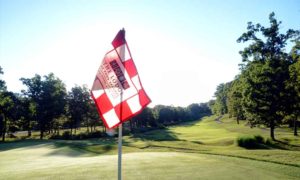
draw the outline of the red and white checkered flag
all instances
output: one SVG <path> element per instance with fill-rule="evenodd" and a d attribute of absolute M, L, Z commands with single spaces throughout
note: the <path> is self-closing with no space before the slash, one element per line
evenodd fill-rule
<path fill-rule="evenodd" d="M 116 36 L 112 43 L 113 49 L 107 53 L 106 53 L 98 70 L 95 78 L 91 92 L 92 97 L 96 104 L 98 111 L 102 118 L 106 127 L 111 128 L 117 127 L 119 124 L 124 122 L 130 118 L 136 115 L 144 109 L 151 101 L 144 90 L 142 85 L 136 68 L 131 56 L 127 43 L 125 39 L 125 30 L 120 30 Z"/>

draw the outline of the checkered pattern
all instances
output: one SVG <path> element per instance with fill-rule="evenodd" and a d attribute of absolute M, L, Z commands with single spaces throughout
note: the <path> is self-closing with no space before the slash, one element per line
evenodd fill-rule
<path fill-rule="evenodd" d="M 136 115 L 144 109 L 151 101 L 144 90 L 139 77 L 137 70 L 133 61 L 128 47 L 125 38 L 125 31 L 121 30 L 117 35 L 112 44 L 114 49 L 108 52 L 103 59 L 101 64 L 97 72 L 93 85 L 91 92 L 92 97 L 96 104 L 98 111 L 102 118 L 104 123 L 107 128 L 113 128 L 126 121 L 132 117 Z"/>

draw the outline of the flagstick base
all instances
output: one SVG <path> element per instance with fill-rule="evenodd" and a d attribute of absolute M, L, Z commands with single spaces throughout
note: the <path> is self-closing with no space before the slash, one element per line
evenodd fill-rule
<path fill-rule="evenodd" d="M 118 141 L 118 180 L 122 180 L 122 124 L 119 125 Z"/>

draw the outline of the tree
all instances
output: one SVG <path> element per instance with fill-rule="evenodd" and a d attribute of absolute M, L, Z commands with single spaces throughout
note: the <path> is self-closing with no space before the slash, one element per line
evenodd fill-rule
<path fill-rule="evenodd" d="M 23 82 L 23 84 L 27 86 L 27 91 L 22 90 L 25 96 L 29 96 L 32 100 L 34 104 L 32 107 L 34 107 L 34 113 L 36 117 L 40 130 L 40 139 L 43 139 L 45 131 L 53 128 L 54 124 L 54 120 L 58 118 L 65 113 L 66 97 L 66 91 L 64 83 L 52 73 L 44 76 L 44 80 L 40 75 L 36 75 L 32 78 L 23 78 L 19 79 Z"/>
<path fill-rule="evenodd" d="M 212 114 L 217 114 L 216 105 L 215 107 L 216 102 L 217 101 L 213 99 L 208 102 L 208 106 Z"/>
<path fill-rule="evenodd" d="M 31 135 L 31 133 L 33 126 L 34 118 L 35 120 L 34 113 L 34 109 L 32 99 L 26 96 L 19 96 L 18 112 L 20 120 L 21 125 L 20 126 L 23 130 L 27 130 L 28 132 L 28 137 L 32 136 Z"/>
<path fill-rule="evenodd" d="M 6 88 L 5 81 L 1 79 L 0 80 L 0 92 L 2 92 L 6 90 Z M 0 75 L 3 74 L 4 74 L 2 67 L 0 65 Z"/>
<path fill-rule="evenodd" d="M 197 120 L 204 116 L 210 115 L 211 113 L 211 112 L 208 106 L 208 103 L 203 103 L 197 104 L 199 103 L 194 103 L 187 106 L 187 109 L 190 115 L 190 120 Z"/>
<path fill-rule="evenodd" d="M 90 126 L 92 132 L 93 128 L 95 131 L 96 126 L 104 126 L 103 123 L 103 122 L 99 116 L 99 114 L 98 114 L 96 106 L 93 100 L 90 99 L 88 103 L 88 109 L 86 118 L 87 126 L 87 127 Z"/>
<path fill-rule="evenodd" d="M 2 120 L 1 127 L 2 141 L 5 141 L 5 136 L 7 132 L 8 128 L 8 124 L 10 120 L 14 120 L 15 118 L 15 109 L 14 107 L 16 99 L 15 95 L 11 92 L 6 91 L 0 93 L 0 113 L 2 117 L 1 118 Z"/>
<path fill-rule="evenodd" d="M 285 51 L 285 47 L 288 41 L 299 35 L 299 32 L 294 30 L 289 29 L 285 34 L 280 34 L 279 29 L 281 22 L 278 22 L 275 18 L 275 13 L 269 14 L 270 27 L 265 27 L 259 24 L 248 23 L 247 31 L 240 36 L 237 41 L 238 43 L 245 42 L 249 42 L 251 43 L 240 52 L 243 61 L 242 74 L 245 75 L 245 85 L 243 95 L 243 102 L 245 109 L 245 114 L 252 125 L 261 124 L 267 125 L 270 129 L 270 135 L 273 140 L 275 140 L 274 132 L 276 125 L 280 124 L 283 117 L 281 112 L 284 111 L 285 98 L 285 81 L 289 78 L 288 67 L 291 63 L 289 60 L 288 55 Z"/>
<path fill-rule="evenodd" d="M 151 108 L 146 107 L 146 108 L 142 110 L 142 112 L 132 118 L 130 122 L 131 124 L 131 132 L 134 132 L 134 129 L 142 129 L 150 127 L 158 127 L 158 125 L 154 116 L 153 112 Z"/>
<path fill-rule="evenodd" d="M 15 95 L 11 92 L 8 92 L 6 88 L 5 81 L 1 79 L 0 80 L 0 134 L 2 137 L 2 141 L 5 141 L 5 137 L 8 129 L 8 121 L 14 119 L 15 112 L 14 110 L 16 99 Z M 4 74 L 3 70 L 2 69 L 0 65 L 0 74 Z"/>
<path fill-rule="evenodd" d="M 243 96 L 243 88 L 244 90 L 243 84 L 243 80 L 241 75 L 239 76 L 237 76 L 235 80 L 232 83 L 231 87 L 228 92 L 227 97 L 227 106 L 228 112 L 230 117 L 236 117 L 237 123 L 238 124 L 239 124 L 239 120 L 245 119 L 244 111 L 242 102 Z"/>
<path fill-rule="evenodd" d="M 164 125 L 172 124 L 176 118 L 176 114 L 175 113 L 174 108 L 173 106 L 157 105 L 154 107 L 154 111 L 156 111 L 158 123 Z"/>
<path fill-rule="evenodd" d="M 297 120 L 299 116 L 300 118 L 300 41 L 296 41 L 295 45 L 292 49 L 290 54 L 293 62 L 293 64 L 289 66 L 289 73 L 290 77 L 286 83 L 286 87 L 289 93 L 288 95 L 291 97 L 287 98 L 288 102 L 286 108 L 287 113 L 293 118 L 294 135 L 296 136 L 298 135 L 297 130 L 298 123 Z"/>
<path fill-rule="evenodd" d="M 72 129 L 75 129 L 75 134 L 76 132 L 76 128 L 81 125 L 79 124 L 85 120 L 89 121 L 88 120 L 87 115 L 88 117 L 88 111 L 90 107 L 90 96 L 88 91 L 86 87 L 84 87 L 76 86 L 71 89 L 71 92 L 68 93 L 67 102 L 68 100 L 68 112 L 70 117 L 71 123 L 70 121 L 71 129 L 71 135 L 72 133 Z M 88 128 L 89 123 L 87 121 L 86 124 Z"/>
<path fill-rule="evenodd" d="M 230 88 L 231 84 L 231 82 L 225 83 L 227 84 L 222 83 L 217 86 L 217 91 L 216 89 L 215 95 L 216 99 L 213 106 L 213 111 L 215 114 L 222 115 L 227 113 L 228 112 L 227 105 L 227 94 Z"/>

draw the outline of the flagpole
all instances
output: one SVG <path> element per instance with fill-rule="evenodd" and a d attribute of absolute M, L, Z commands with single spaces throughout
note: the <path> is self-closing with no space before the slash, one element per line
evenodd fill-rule
<path fill-rule="evenodd" d="M 122 124 L 119 125 L 118 141 L 118 180 L 122 180 Z"/>
<path fill-rule="evenodd" d="M 121 122 L 119 126 L 118 137 L 118 180 L 122 180 L 122 124 Z M 120 119 L 122 119 L 122 106 L 123 94 L 123 90 L 121 87 L 121 92 L 120 97 L 121 101 L 120 110 Z"/>
<path fill-rule="evenodd" d="M 118 139 L 118 180 L 122 180 L 122 123 L 119 124 Z M 123 109 L 122 105 L 123 97 L 123 89 L 121 88 L 120 98 L 121 102 L 120 107 L 120 118 L 122 121 L 122 113 Z"/>
<path fill-rule="evenodd" d="M 122 180 L 122 124 L 121 122 L 119 126 L 118 139 L 118 180 Z M 122 113 L 123 109 L 122 105 L 123 97 L 123 89 L 121 86 L 120 101 L 121 102 L 120 109 L 120 118 L 122 122 Z M 119 54 L 119 57 L 122 59 L 120 60 L 124 59 L 125 53 L 123 52 Z M 124 39 L 125 37 L 125 31 L 123 27 L 122 31 L 124 31 Z M 125 51 L 125 50 L 126 49 L 122 50 Z M 121 56 L 123 57 L 120 57 Z"/>
<path fill-rule="evenodd" d="M 121 122 L 119 126 L 118 141 L 118 180 L 122 180 L 122 124 Z M 120 119 L 122 119 L 123 111 L 123 107 L 122 103 L 123 99 L 123 90 L 121 87 L 121 92 L 120 96 L 121 101 L 120 110 Z"/>

